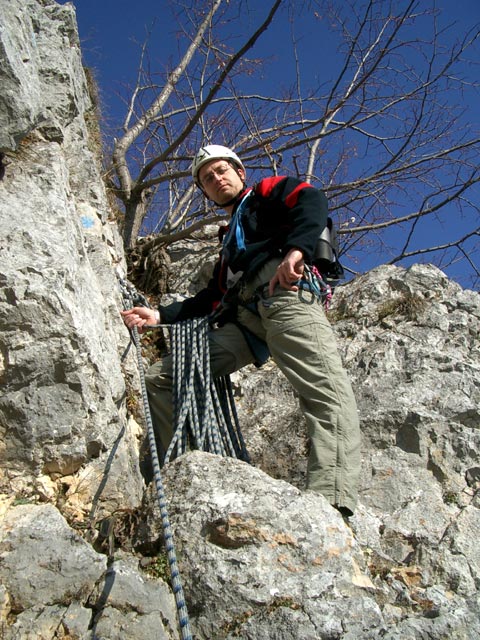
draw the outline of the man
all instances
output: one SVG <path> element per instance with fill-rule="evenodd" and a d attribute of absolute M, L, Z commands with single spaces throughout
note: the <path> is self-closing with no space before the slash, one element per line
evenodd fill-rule
<path fill-rule="evenodd" d="M 252 189 L 245 187 L 246 172 L 242 162 L 232 150 L 219 145 L 210 145 L 200 149 L 192 163 L 193 180 L 208 198 L 231 214 L 231 221 L 223 240 L 222 251 L 208 286 L 191 299 L 155 310 L 137 307 L 123 313 L 125 324 L 142 332 L 143 326 L 161 321 L 168 323 L 209 315 L 225 298 L 236 302 L 223 324 L 209 333 L 212 377 L 227 375 L 256 360 L 248 336 L 252 334 L 266 343 L 273 359 L 297 392 L 310 439 L 310 450 L 307 473 L 307 488 L 320 492 L 345 515 L 351 515 L 355 507 L 360 466 L 360 438 L 357 408 L 353 392 L 336 347 L 332 330 L 326 318 L 321 300 L 305 287 L 306 264 L 311 261 L 317 241 L 327 221 L 327 206 L 324 194 L 307 183 L 288 177 L 265 178 Z M 166 450 L 172 437 L 172 362 L 168 357 L 150 367 L 146 380 L 156 433 Z"/>

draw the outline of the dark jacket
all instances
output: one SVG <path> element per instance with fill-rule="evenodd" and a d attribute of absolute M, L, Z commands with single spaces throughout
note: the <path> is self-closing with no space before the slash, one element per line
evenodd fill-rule
<path fill-rule="evenodd" d="M 291 177 L 271 177 L 261 181 L 251 190 L 247 190 L 240 196 L 232 215 L 230 229 L 227 227 L 223 247 L 207 287 L 194 296 L 182 302 L 160 307 L 163 322 L 169 323 L 209 315 L 221 301 L 227 290 L 227 271 L 242 272 L 242 279 L 247 282 L 271 257 L 284 256 L 293 248 L 302 250 L 306 264 L 311 262 L 317 241 L 327 222 L 328 213 L 327 202 L 324 193 L 307 183 Z M 231 225 L 238 222 L 244 245 L 238 246 L 238 233 L 230 233 Z M 243 196 L 247 196 L 241 216 L 239 221 L 239 205 Z"/>

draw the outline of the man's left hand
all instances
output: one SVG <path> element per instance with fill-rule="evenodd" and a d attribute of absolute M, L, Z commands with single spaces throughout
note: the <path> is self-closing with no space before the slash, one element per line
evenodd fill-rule
<path fill-rule="evenodd" d="M 269 286 L 269 295 L 272 296 L 276 285 L 278 284 L 284 289 L 293 291 L 297 291 L 299 287 L 293 283 L 297 282 L 302 277 L 304 269 L 304 264 L 303 253 L 297 249 L 291 249 L 278 266 L 275 274 L 270 281 Z"/>

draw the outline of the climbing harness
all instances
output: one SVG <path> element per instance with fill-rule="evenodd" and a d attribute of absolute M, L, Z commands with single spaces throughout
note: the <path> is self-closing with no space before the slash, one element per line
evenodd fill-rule
<path fill-rule="evenodd" d="M 299 289 L 311 292 L 317 299 L 321 301 L 326 310 L 328 310 L 333 296 L 333 287 L 322 275 L 316 266 L 305 264 L 303 274 L 301 278 L 292 284 L 296 285 Z M 217 308 L 212 317 L 219 316 L 225 311 L 227 311 L 240 305 L 258 316 L 257 305 L 260 299 L 266 306 L 270 306 L 266 301 L 265 295 L 269 287 L 269 282 L 259 285 L 255 290 L 252 296 L 245 300 L 241 298 L 241 287 L 242 281 L 240 280 L 233 289 L 229 289 L 222 302 Z M 256 349 L 254 349 L 249 338 L 246 334 L 246 339 L 254 354 L 256 353 Z M 244 331 L 246 328 L 238 327 Z M 250 335 L 255 339 L 254 333 Z M 263 359 L 262 364 L 267 359 Z"/>
<path fill-rule="evenodd" d="M 133 342 L 136 348 L 137 358 L 147 431 L 158 502 L 160 510 L 165 544 L 169 564 L 173 590 L 176 603 L 181 636 L 182 640 L 192 640 L 187 609 L 179 572 L 171 527 L 169 519 L 157 448 L 148 399 L 143 366 L 141 347 L 138 331 L 135 326 L 131 332 Z M 123 279 L 119 278 L 123 299 L 124 308 L 127 309 L 139 304 L 145 305 L 146 299 L 136 292 L 135 288 Z"/>
<path fill-rule="evenodd" d="M 333 288 L 320 273 L 316 266 L 312 266 L 305 264 L 302 277 L 296 281 L 292 283 L 297 286 L 300 290 L 309 291 L 316 298 L 321 301 L 325 309 L 328 310 L 330 305 L 333 294 Z M 253 295 L 249 300 L 238 302 L 246 308 L 257 314 L 256 305 L 259 300 L 262 300 L 264 305 L 269 306 L 265 298 L 265 293 L 268 289 L 269 284 L 268 282 L 258 286 Z"/>

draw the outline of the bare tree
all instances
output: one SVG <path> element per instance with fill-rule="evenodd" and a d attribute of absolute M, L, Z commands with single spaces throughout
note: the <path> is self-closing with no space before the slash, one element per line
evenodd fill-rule
<path fill-rule="evenodd" d="M 480 282 L 479 244 L 480 220 L 478 207 L 479 133 L 467 125 L 462 96 L 478 87 L 474 72 L 466 76 L 466 61 L 480 34 L 478 25 L 453 39 L 451 28 L 443 27 L 434 0 L 370 0 L 334 3 L 319 0 L 303 3 L 276 0 L 253 25 L 257 12 L 249 10 L 248 2 L 230 3 L 225 0 L 212 0 L 183 7 L 177 18 L 185 25 L 181 40 L 189 43 L 178 64 L 158 78 L 143 65 L 127 107 L 122 136 L 115 140 L 109 183 L 125 207 L 124 235 L 126 247 L 132 247 L 143 224 L 159 235 L 148 245 L 171 242 L 217 216 L 188 180 L 191 158 L 200 144 L 219 143 L 236 148 L 254 178 L 267 172 L 292 173 L 325 189 L 343 239 L 343 252 L 353 273 L 357 262 L 372 254 L 378 262 L 396 263 L 426 254 L 444 268 L 461 259 L 473 282 Z M 278 90 L 256 76 L 258 69 L 268 69 L 268 60 L 250 58 L 262 36 L 275 20 L 292 27 L 282 46 L 290 45 L 295 71 Z M 328 21 L 329 32 L 336 34 L 338 49 L 327 62 L 319 60 L 317 85 L 304 80 L 301 44 L 295 30 L 298 16 L 317 26 L 320 38 Z M 458 233 L 450 223 L 454 215 L 462 224 Z"/>
<path fill-rule="evenodd" d="M 124 126 L 124 135 L 115 141 L 112 157 L 114 170 L 119 184 L 114 190 L 125 206 L 125 226 L 124 237 L 126 245 L 130 248 L 135 241 L 148 206 L 148 198 L 154 188 L 164 182 L 170 183 L 175 179 L 185 175 L 185 170 L 170 169 L 172 162 L 185 161 L 192 153 L 188 148 L 192 143 L 192 136 L 196 139 L 195 128 L 204 129 L 202 118 L 209 107 L 215 104 L 215 98 L 233 72 L 235 66 L 252 47 L 271 22 L 282 0 L 276 0 L 267 16 L 256 30 L 236 52 L 222 54 L 212 38 L 216 16 L 225 0 L 213 0 L 199 25 L 194 27 L 190 45 L 180 62 L 167 76 L 163 85 L 148 107 L 130 124 L 137 107 L 136 100 L 145 91 L 137 84 L 132 96 Z M 150 140 L 157 139 L 164 143 L 161 152 L 141 166 L 137 177 L 133 178 L 126 154 L 139 139 L 141 144 L 148 145 Z M 189 70 L 189 66 L 196 55 L 200 58 L 200 71 L 196 61 L 195 72 L 200 72 L 200 85 L 197 92 L 194 87 L 199 81 Z M 187 204 L 193 190 L 191 185 L 185 195 L 180 197 L 180 208 Z M 197 2 L 189 10 L 189 17 L 204 13 Z M 166 171 L 154 177 L 149 176 L 161 163 Z M 180 116 L 184 116 L 181 125 L 168 126 Z M 186 97 L 183 93 L 184 86 L 178 86 L 182 79 L 188 88 Z M 188 155 L 178 156 L 179 152 L 185 151 L 186 146 Z M 211 71 L 211 65 L 218 68 L 217 73 Z M 178 206 L 170 217 L 177 215 Z M 146 132 L 147 136 L 142 139 L 140 135 Z"/>

